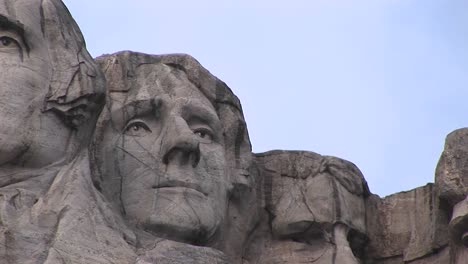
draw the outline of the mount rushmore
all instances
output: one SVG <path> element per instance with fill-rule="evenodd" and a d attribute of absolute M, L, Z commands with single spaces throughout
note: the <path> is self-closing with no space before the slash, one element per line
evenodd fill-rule
<path fill-rule="evenodd" d="M 463 264 L 468 262 L 468 128 L 461 128 L 449 134 L 435 173 L 435 182 L 421 187 L 382 198 L 372 193 L 358 167 L 349 161 L 308 151 L 273 150 L 265 153 L 253 153 L 240 101 L 226 84 L 214 76 L 190 55 L 178 54 L 154 55 L 125 51 L 93 59 L 87 51 L 82 33 L 61 0 L 0 0 L 0 119 L 0 263 L 42 264 L 89 263 L 103 264 L 116 263 L 171 263 L 294 264 L 299 263 L 340 264 L 368 263 L 383 264 Z"/>

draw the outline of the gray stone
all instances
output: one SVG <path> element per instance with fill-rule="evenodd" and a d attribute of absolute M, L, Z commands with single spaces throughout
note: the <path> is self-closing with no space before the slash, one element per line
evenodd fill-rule
<path fill-rule="evenodd" d="M 369 193 L 366 182 L 358 168 L 350 162 L 334 157 L 324 156 L 311 152 L 287 151 L 273 151 L 256 155 L 256 163 L 263 185 L 263 216 L 258 229 L 254 234 L 245 257 L 252 263 L 359 263 L 367 240 L 366 231 L 365 200 Z"/>
<path fill-rule="evenodd" d="M 107 220 L 102 213 L 109 209 L 92 186 L 87 147 L 93 134 L 96 120 L 104 103 L 105 83 L 104 76 L 86 50 L 80 31 L 65 7 L 59 0 L 0 0 L 0 77 L 2 85 L 0 91 L 0 117 L 2 121 L 0 134 L 0 263 L 110 263 L 118 259 L 125 261 L 125 246 L 113 251 L 120 245 L 127 245 L 122 237 L 114 234 L 119 225 Z"/>
<path fill-rule="evenodd" d="M 453 263 L 464 263 L 468 262 L 468 173 L 468 128 L 462 128 L 452 132 L 447 136 L 444 150 L 437 166 L 436 173 L 435 182 L 438 194 L 442 202 L 445 203 L 444 209 L 447 215 L 450 216 L 449 228 L 451 241 L 451 245 L 450 249 Z"/>
<path fill-rule="evenodd" d="M 273 151 L 253 155 L 240 101 L 228 86 L 214 76 L 192 57 L 184 54 L 152 55 L 127 51 L 92 59 L 86 50 L 82 35 L 65 6 L 58 0 L 0 0 L 0 128 L 0 264 L 82 264 L 217 263 L 221 264 L 304 263 L 335 264 L 404 264 L 468 263 L 468 127 L 450 133 L 436 170 L 435 183 L 382 198 L 370 192 L 364 177 L 356 165 L 343 159 L 305 151 Z"/>
<path fill-rule="evenodd" d="M 100 118 L 93 147 L 94 177 L 95 183 L 107 199 L 112 202 L 116 212 L 122 214 L 128 226 L 136 234 L 138 251 L 148 259 L 157 259 L 162 253 L 165 257 L 183 260 L 180 254 L 187 253 L 186 259 L 192 259 L 193 246 L 199 246 L 201 250 L 221 249 L 232 262 L 240 262 L 247 237 L 254 226 L 256 213 L 254 179 L 250 177 L 251 155 L 250 143 L 239 101 L 228 87 L 202 67 L 198 62 L 188 55 L 149 55 L 132 52 L 123 52 L 97 58 L 106 75 L 109 89 L 106 108 Z M 190 250 L 171 250 L 165 252 L 152 242 L 162 238 L 186 244 Z M 219 263 L 206 254 L 206 259 L 197 263 Z"/>
<path fill-rule="evenodd" d="M 429 256 L 447 246 L 448 242 L 447 232 L 448 220 L 443 211 L 440 209 L 437 196 L 435 194 L 433 184 L 428 184 L 426 186 L 388 196 L 383 198 L 374 195 L 367 201 L 367 218 L 369 239 L 368 254 L 371 259 L 381 260 L 395 258 L 401 256 L 401 261 L 396 263 L 405 263 Z"/>
<path fill-rule="evenodd" d="M 435 177 L 435 182 L 439 197 L 448 203 L 452 207 L 457 203 L 465 199 L 466 195 L 468 192 L 468 159 L 466 158 L 468 155 L 468 128 L 462 128 L 452 132 L 447 136 L 444 150 L 437 165 Z"/>

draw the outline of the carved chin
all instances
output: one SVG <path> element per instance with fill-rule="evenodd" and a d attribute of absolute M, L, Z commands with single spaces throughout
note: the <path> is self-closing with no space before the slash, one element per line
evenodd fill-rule
<path fill-rule="evenodd" d="M 172 240 L 199 245 L 204 244 L 217 230 L 221 221 L 221 216 L 214 213 L 221 211 L 216 206 L 213 200 L 199 192 L 192 189 L 182 188 L 161 188 L 158 192 L 157 198 L 155 201 L 154 213 L 150 215 L 144 225 L 145 230 L 159 237 L 163 237 Z"/>

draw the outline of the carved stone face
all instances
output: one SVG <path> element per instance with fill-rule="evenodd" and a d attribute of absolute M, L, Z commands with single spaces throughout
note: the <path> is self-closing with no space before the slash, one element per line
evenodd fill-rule
<path fill-rule="evenodd" d="M 262 258 L 263 263 L 307 263 L 311 262 L 323 264 L 340 263 L 357 264 L 360 251 L 364 249 L 365 217 L 365 208 L 363 194 L 363 178 L 358 169 L 352 164 L 343 160 L 332 157 L 323 157 L 315 153 L 299 152 L 275 152 L 262 156 L 262 161 L 270 172 L 276 172 L 272 180 L 272 215 L 271 226 L 274 238 L 271 244 L 271 248 Z"/>
<path fill-rule="evenodd" d="M 48 53 L 47 45 L 41 33 L 39 1 L 22 1 L 0 0 L 0 116 L 2 125 L 0 127 L 0 165 L 11 161 L 27 150 L 32 136 L 29 134 L 33 131 L 32 120 L 40 108 L 48 89 L 51 68 Z M 6 6 L 14 9 L 14 16 L 8 12 Z"/>
<path fill-rule="evenodd" d="M 86 50 L 83 38 L 78 27 L 60 0 L 0 0 L 0 119 L 2 123 L 0 127 L 0 165 L 8 164 L 14 166 L 20 164 L 21 169 L 30 169 L 42 167 L 58 162 L 72 159 L 81 148 L 87 144 L 94 127 L 94 122 L 103 103 L 104 81 L 103 76 Z"/>
<path fill-rule="evenodd" d="M 224 138 L 220 121 L 214 108 L 210 102 L 187 78 L 183 72 L 163 64 L 148 64 L 139 66 L 136 70 L 135 83 L 125 99 L 120 92 L 111 94 L 111 121 L 103 133 L 104 159 L 105 169 L 121 179 L 120 197 L 125 216 L 131 222 L 151 233 L 174 240 L 197 244 L 202 244 L 215 234 L 222 222 L 227 209 L 227 196 L 229 185 L 225 170 L 225 155 Z"/>

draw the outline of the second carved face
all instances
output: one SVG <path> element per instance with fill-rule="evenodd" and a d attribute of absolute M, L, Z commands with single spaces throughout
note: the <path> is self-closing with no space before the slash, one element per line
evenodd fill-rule
<path fill-rule="evenodd" d="M 228 191 L 230 187 L 225 170 L 225 150 L 222 125 L 212 104 L 188 79 L 183 71 L 161 63 L 140 65 L 136 68 L 133 85 L 128 93 L 111 93 L 110 112 L 111 117 L 104 129 L 102 139 L 103 169 L 115 186 L 120 185 L 118 194 L 125 218 L 141 229 L 158 236 L 193 244 L 203 244 L 216 234 L 223 221 L 227 208 Z"/>

